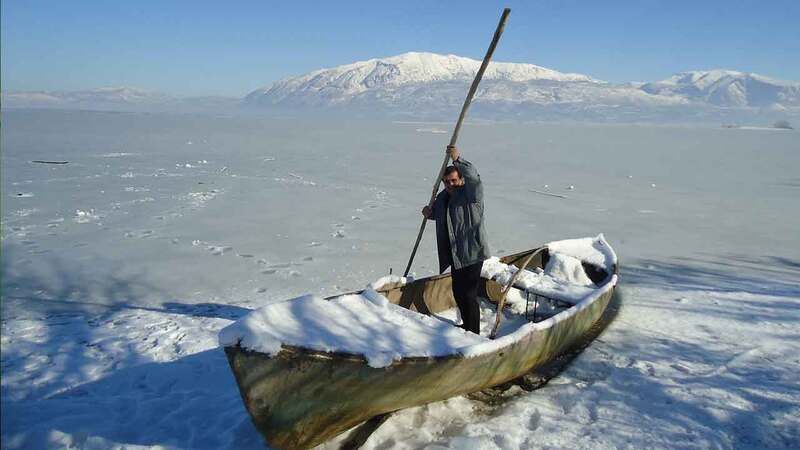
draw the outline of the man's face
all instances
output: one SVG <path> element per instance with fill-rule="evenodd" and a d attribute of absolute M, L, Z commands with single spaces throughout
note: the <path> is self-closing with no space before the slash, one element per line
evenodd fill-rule
<path fill-rule="evenodd" d="M 457 189 L 464 186 L 464 181 L 462 177 L 458 173 L 454 171 L 444 176 L 442 180 L 445 186 L 446 191 L 451 194 Z"/>

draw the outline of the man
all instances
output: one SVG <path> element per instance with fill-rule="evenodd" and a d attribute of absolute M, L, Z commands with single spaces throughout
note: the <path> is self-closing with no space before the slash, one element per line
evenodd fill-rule
<path fill-rule="evenodd" d="M 483 198 L 483 188 L 479 174 L 471 163 L 463 159 L 455 146 L 447 146 L 447 153 L 454 164 L 446 168 L 442 179 L 445 189 L 437 195 L 432 207 L 425 206 L 421 212 L 427 219 L 436 221 L 436 231 L 440 274 L 450 265 L 452 274 L 452 291 L 462 318 L 462 328 L 480 335 L 480 311 L 477 297 L 478 285 L 483 261 L 490 256 L 483 220 L 484 211 Z"/>

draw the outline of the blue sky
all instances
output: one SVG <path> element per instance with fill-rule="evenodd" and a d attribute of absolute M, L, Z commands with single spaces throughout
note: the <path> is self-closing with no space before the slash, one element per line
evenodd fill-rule
<path fill-rule="evenodd" d="M 659 1 L 651 0 L 629 1 L 444 1 L 230 2 L 180 1 L 64 1 L 2 0 L 2 89 L 7 90 L 72 90 L 108 86 L 131 86 L 181 95 L 241 95 L 283 77 L 379 56 L 389 56 L 409 51 L 428 51 L 482 58 L 504 5 L 513 8 L 508 25 L 494 60 L 532 63 L 566 72 L 577 72 L 613 82 L 658 80 L 682 70 L 721 68 L 755 72 L 781 79 L 800 81 L 800 1 Z"/>

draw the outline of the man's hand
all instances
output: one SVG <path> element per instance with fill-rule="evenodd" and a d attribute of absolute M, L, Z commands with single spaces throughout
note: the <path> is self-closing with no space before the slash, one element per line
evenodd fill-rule
<path fill-rule="evenodd" d="M 460 157 L 460 153 L 456 147 L 456 146 L 452 145 L 448 145 L 446 148 L 446 152 L 450 157 L 451 161 L 456 161 Z"/>
<path fill-rule="evenodd" d="M 430 219 L 431 217 L 432 211 L 430 207 L 431 206 L 426 205 L 422 210 L 422 214 L 426 219 Z"/>

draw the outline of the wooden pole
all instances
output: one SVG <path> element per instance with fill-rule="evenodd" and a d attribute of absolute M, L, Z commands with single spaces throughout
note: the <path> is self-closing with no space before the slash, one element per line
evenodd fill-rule
<path fill-rule="evenodd" d="M 502 14 L 491 42 L 481 65 L 472 83 L 468 92 L 448 146 L 455 146 L 462 124 L 477 88 L 488 65 L 503 31 L 510 12 L 510 8 L 505 8 Z M 403 276 L 407 276 L 409 272 L 423 234 L 428 218 L 423 218 L 413 249 Z M 434 183 L 432 193 L 428 205 L 430 208 L 432 206 L 439 188 L 441 180 L 448 163 L 449 155 L 446 155 Z"/>
<path fill-rule="evenodd" d="M 545 247 L 543 247 L 538 250 L 533 252 L 528 256 L 520 267 L 518 271 L 514 273 L 512 277 L 503 290 L 498 303 L 495 323 L 490 335 L 490 339 L 495 339 L 496 335 L 502 316 L 502 310 L 504 306 L 507 294 L 520 274 L 525 270 L 528 264 L 534 256 L 541 252 Z"/>

